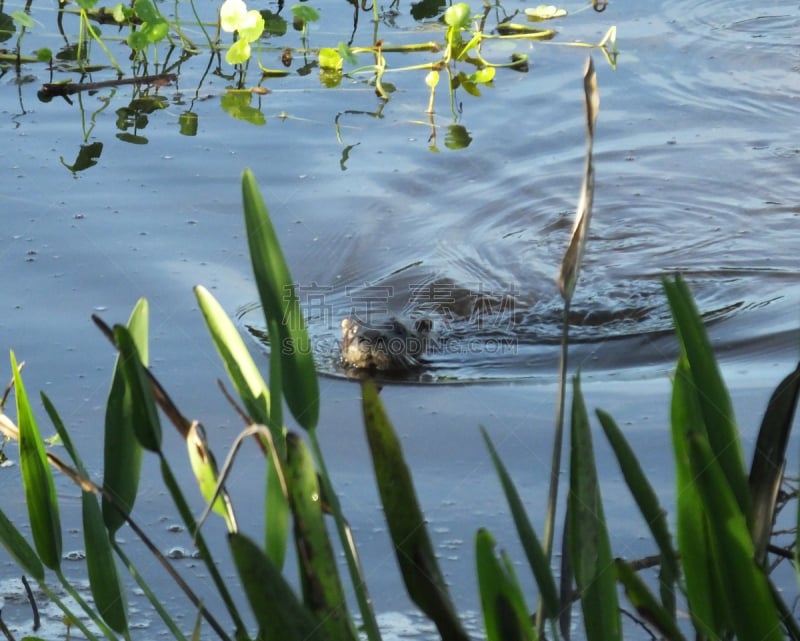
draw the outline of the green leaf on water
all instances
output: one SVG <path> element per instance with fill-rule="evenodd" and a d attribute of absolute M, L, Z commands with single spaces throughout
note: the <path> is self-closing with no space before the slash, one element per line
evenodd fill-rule
<path fill-rule="evenodd" d="M 559 8 L 554 5 L 540 5 L 536 7 L 524 9 L 524 12 L 529 19 L 535 21 L 542 21 L 565 16 L 568 14 L 567 10 Z"/>
<path fill-rule="evenodd" d="M 358 59 L 356 55 L 348 45 L 348 44 L 342 41 L 338 44 L 337 50 L 342 59 L 351 65 L 358 65 Z"/>
<path fill-rule="evenodd" d="M 52 52 L 49 48 L 43 47 L 36 50 L 35 54 L 37 58 L 40 62 L 48 62 L 52 61 L 53 56 Z"/>
<path fill-rule="evenodd" d="M 32 411 L 13 350 L 10 356 L 13 376 L 19 434 L 20 465 L 31 530 L 38 555 L 48 568 L 56 570 L 60 567 L 62 544 L 62 537 L 57 497 L 54 482 L 39 429 Z"/>
<path fill-rule="evenodd" d="M 142 22 L 147 23 L 155 23 L 161 19 L 159 13 L 151 0 L 136 0 L 133 6 L 135 12 Z"/>
<path fill-rule="evenodd" d="M 341 71 L 343 66 L 343 60 L 337 49 L 330 48 L 322 48 L 319 52 L 319 63 L 321 68 L 323 69 L 335 71 Z"/>
<path fill-rule="evenodd" d="M 294 16 L 306 23 L 310 23 L 318 21 L 320 17 L 319 13 L 312 7 L 308 5 L 293 5 L 291 9 Z"/>
<path fill-rule="evenodd" d="M 240 38 L 227 49 L 225 57 L 226 62 L 231 65 L 241 64 L 247 61 L 251 55 L 251 47 L 249 42 L 245 38 Z"/>
<path fill-rule="evenodd" d="M 139 30 L 133 31 L 127 36 L 126 42 L 133 50 L 138 51 L 145 49 L 148 46 L 149 42 L 147 38 L 147 35 Z"/>
<path fill-rule="evenodd" d="M 252 96 L 251 92 L 230 90 L 221 96 L 220 101 L 220 105 L 223 111 L 233 118 L 244 121 L 257 126 L 262 126 L 266 124 L 266 118 L 261 110 L 251 106 Z M 236 44 L 244 41 L 240 40 Z"/>
<path fill-rule="evenodd" d="M 148 42 L 152 44 L 156 43 L 164 39 L 169 34 L 169 25 L 164 19 L 143 25 L 141 30 L 144 34 Z"/>
<path fill-rule="evenodd" d="M 469 28 L 472 11 L 468 4 L 462 2 L 451 6 L 445 11 L 444 18 L 446 24 L 450 27 L 457 29 L 464 29 Z"/>
<path fill-rule="evenodd" d="M 22 27 L 32 29 L 35 24 L 33 20 L 30 15 L 21 10 L 16 10 L 11 13 L 12 18 L 16 23 Z"/>

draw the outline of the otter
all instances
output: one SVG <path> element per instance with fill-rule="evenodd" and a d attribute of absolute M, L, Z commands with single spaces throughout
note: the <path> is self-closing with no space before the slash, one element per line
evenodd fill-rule
<path fill-rule="evenodd" d="M 432 328 L 432 322 L 428 319 L 417 319 L 412 329 L 394 317 L 377 326 L 366 325 L 353 318 L 344 318 L 341 322 L 342 335 L 341 348 L 341 361 L 346 367 L 360 369 L 394 373 L 412 371 L 423 366 L 425 360 L 423 356 L 427 348 L 428 339 Z"/>

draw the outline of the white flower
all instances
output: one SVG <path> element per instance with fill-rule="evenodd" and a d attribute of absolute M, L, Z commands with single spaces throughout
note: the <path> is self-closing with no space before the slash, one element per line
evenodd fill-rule
<path fill-rule="evenodd" d="M 241 28 L 242 23 L 247 19 L 247 7 L 244 0 L 225 0 L 220 10 L 221 28 L 227 32 L 234 32 Z"/>

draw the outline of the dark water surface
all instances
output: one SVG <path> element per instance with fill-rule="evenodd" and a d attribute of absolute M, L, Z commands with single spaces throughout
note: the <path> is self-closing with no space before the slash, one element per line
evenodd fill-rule
<path fill-rule="evenodd" d="M 458 121 L 472 137 L 467 149 L 451 150 L 445 140 L 454 117 L 440 87 L 432 136 L 423 74 L 394 74 L 397 93 L 383 105 L 361 78 L 329 91 L 311 74 L 266 82 L 272 93 L 253 100 L 267 118 L 261 127 L 228 117 L 219 106 L 228 81 L 211 74 L 200 83 L 205 63 L 187 65 L 177 85 L 160 89 L 170 106 L 149 116 L 143 146 L 120 141 L 116 110 L 131 101 L 130 86 L 40 104 L 35 91 L 49 79 L 45 68 L 32 66 L 0 76 L 0 265 L 3 275 L 0 323 L 1 344 L 25 360 L 28 390 L 47 390 L 95 471 L 100 469 L 98 445 L 113 353 L 87 319 L 93 311 L 114 322 L 124 321 L 139 295 L 150 299 L 153 367 L 186 414 L 202 418 L 219 450 L 241 427 L 213 386 L 222 373 L 195 305 L 191 285 L 206 284 L 243 326 L 261 327 L 241 222 L 239 176 L 246 166 L 256 173 L 293 273 L 306 297 L 321 368 L 335 376 L 338 319 L 368 303 L 380 311 L 412 316 L 431 308 L 433 296 L 513 298 L 513 316 L 488 316 L 482 328 L 468 306 L 446 322 L 455 350 L 434 356 L 424 381 L 504 381 L 495 385 L 388 388 L 384 396 L 404 440 L 442 561 L 463 608 L 477 610 L 471 558 L 475 527 L 486 525 L 522 560 L 476 428 L 483 423 L 498 441 L 539 525 L 548 475 L 560 306 L 555 277 L 571 228 L 584 154 L 581 74 L 587 50 L 548 44 L 530 46 L 490 44 L 483 54 L 497 61 L 522 48 L 532 57 L 529 74 L 501 70 L 479 100 L 460 91 Z M 590 241 L 574 304 L 572 363 L 586 370 L 588 406 L 609 409 L 627 430 L 646 470 L 670 497 L 667 376 L 676 352 L 659 280 L 680 271 L 692 287 L 732 383 L 747 450 L 769 392 L 797 358 L 800 293 L 800 6 L 785 2 L 611 2 L 603 15 L 588 10 L 559 23 L 558 42 L 599 40 L 611 24 L 617 25 L 620 54 L 616 71 L 594 53 L 602 102 L 595 140 L 596 191 Z M 359 417 L 357 385 L 328 377 L 323 382 L 322 437 L 346 512 L 357 531 L 379 611 L 406 611 L 372 482 Z M 632 557 L 652 552 L 614 464 L 603 449 L 604 496 L 621 555 Z M 164 545 L 187 539 L 166 531 L 172 514 L 157 482 L 146 483 L 142 521 L 160 533 Z M 407 42 L 441 38 L 435 24 L 416 25 L 401 1 L 395 27 L 381 25 L 381 37 Z M 312 46 L 334 45 L 349 33 L 349 9 L 336 18 L 326 4 L 322 28 L 311 31 Z M 259 500 L 262 464 L 255 457 L 234 474 L 242 502 Z M 45 14 L 25 45 L 59 48 L 54 19 Z M 82 144 L 103 143 L 97 165 L 75 175 L 69 170 Z M 191 106 L 200 119 L 197 137 L 180 136 L 177 118 Z M 364 14 L 354 44 L 371 43 L 370 15 Z M 13 515 L 21 502 L 4 497 L 3 508 Z M 176 461 L 183 457 L 180 441 L 169 434 Z M 254 513 L 245 526 L 258 533 L 260 524 Z M 263 63 L 279 66 L 274 51 Z M 508 0 L 506 10 L 527 6 Z"/>

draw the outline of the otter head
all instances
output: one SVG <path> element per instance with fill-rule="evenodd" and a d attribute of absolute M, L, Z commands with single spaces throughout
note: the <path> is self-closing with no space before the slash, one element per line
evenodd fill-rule
<path fill-rule="evenodd" d="M 402 371 L 418 368 L 421 364 L 420 357 L 426 349 L 426 338 L 431 329 L 431 321 L 426 319 L 416 321 L 413 330 L 408 329 L 403 323 L 393 318 L 378 326 L 369 326 L 361 324 L 356 319 L 346 318 L 341 321 L 342 334 L 341 349 L 341 357 L 344 364 L 350 367 L 386 371 Z"/>

